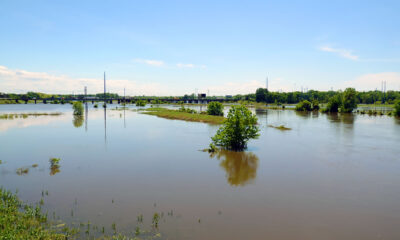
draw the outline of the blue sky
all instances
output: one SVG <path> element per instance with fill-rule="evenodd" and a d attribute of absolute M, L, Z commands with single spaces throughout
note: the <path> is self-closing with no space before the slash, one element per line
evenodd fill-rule
<path fill-rule="evenodd" d="M 219 95 L 254 92 L 257 87 L 265 86 L 265 77 L 269 75 L 269 86 L 271 90 L 294 91 L 302 88 L 325 90 L 352 87 L 362 90 L 381 88 L 381 81 L 387 81 L 387 89 L 400 90 L 400 1 L 151 1 L 33 1 L 1 0 L 0 5 L 0 92 L 24 92 L 28 90 L 63 93 L 82 92 L 84 84 L 88 86 L 89 92 L 101 92 L 103 71 L 107 71 L 109 91 L 122 93 L 125 86 L 128 94 L 177 95 L 188 93 L 210 91 L 210 95 Z"/>

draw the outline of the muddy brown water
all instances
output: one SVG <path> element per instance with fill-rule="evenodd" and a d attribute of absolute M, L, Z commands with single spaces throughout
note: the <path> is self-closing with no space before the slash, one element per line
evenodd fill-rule
<path fill-rule="evenodd" d="M 20 198 L 33 204 L 42 198 L 42 189 L 50 194 L 44 197 L 44 209 L 55 214 L 69 224 L 89 221 L 110 233 L 112 222 L 123 233 L 132 234 L 137 226 L 137 216 L 143 214 L 144 222 L 138 225 L 143 229 L 151 229 L 151 218 L 155 212 L 163 214 L 158 229 L 162 239 L 328 239 L 400 239 L 400 120 L 385 116 L 302 114 L 287 110 L 263 110 L 255 111 L 259 119 L 261 134 L 259 139 L 250 141 L 248 151 L 240 153 L 225 151 L 212 154 L 198 151 L 207 147 L 218 126 L 198 123 L 164 119 L 135 112 L 95 109 L 90 104 L 85 119 L 73 119 L 70 105 L 0 105 L 0 113 L 21 112 L 64 112 L 59 116 L 43 116 L 0 121 L 0 185 L 13 191 L 18 190 Z M 51 171 L 49 157 L 61 158 L 59 171 Z M 29 174 L 17 175 L 15 170 L 22 167 L 29 168 Z M 280 131 L 267 125 L 291 127 L 289 131 Z M 30 166 L 38 163 L 36 169 Z"/>

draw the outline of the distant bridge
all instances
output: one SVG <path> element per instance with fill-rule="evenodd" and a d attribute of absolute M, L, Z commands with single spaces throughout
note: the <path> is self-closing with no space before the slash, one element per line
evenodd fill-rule
<path fill-rule="evenodd" d="M 117 104 L 126 103 L 133 103 L 139 100 L 151 102 L 156 100 L 158 101 L 170 103 L 180 103 L 203 104 L 207 104 L 210 102 L 237 102 L 232 98 L 217 98 L 213 99 L 207 98 L 194 99 L 172 98 L 142 98 L 138 97 L 124 98 L 107 98 L 106 100 L 98 98 L 94 99 L 95 98 L 68 98 L 37 98 L 27 99 L 29 98 L 22 99 L 0 98 L 2 100 L 15 101 L 16 104 L 22 102 L 26 104 L 30 101 L 34 101 L 35 104 L 40 103 L 45 103 L 43 104 L 50 103 L 54 101 L 62 102 L 60 101 L 70 102 L 74 101 L 91 102 L 94 104 L 96 102 L 105 102 L 108 104 L 119 103 Z"/>

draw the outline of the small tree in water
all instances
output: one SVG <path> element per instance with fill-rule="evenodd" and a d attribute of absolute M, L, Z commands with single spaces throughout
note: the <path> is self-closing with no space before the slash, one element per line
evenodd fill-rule
<path fill-rule="evenodd" d="M 257 117 L 249 110 L 244 106 L 232 106 L 227 116 L 227 120 L 224 122 L 223 126 L 219 129 L 214 137 L 212 137 L 213 144 L 220 146 L 226 149 L 238 151 L 243 151 L 247 146 L 247 142 L 251 139 L 256 139 L 259 135 L 259 129 L 257 125 Z"/>
<path fill-rule="evenodd" d="M 82 102 L 81 102 L 77 101 L 79 102 L 74 102 L 72 108 L 73 106 L 73 114 L 75 115 L 79 115 L 79 116 L 83 115 L 83 106 Z"/>
<path fill-rule="evenodd" d="M 397 100 L 395 103 L 394 107 L 395 111 L 394 109 L 394 115 L 400 117 L 400 100 Z"/>
<path fill-rule="evenodd" d="M 224 107 L 223 107 L 222 103 L 218 102 L 210 102 L 207 107 L 207 114 L 210 115 L 223 116 L 224 113 L 223 112 Z"/>
<path fill-rule="evenodd" d="M 347 88 L 343 93 L 341 109 L 341 112 L 347 113 L 351 113 L 355 108 L 357 108 L 356 90 L 353 88 Z"/>

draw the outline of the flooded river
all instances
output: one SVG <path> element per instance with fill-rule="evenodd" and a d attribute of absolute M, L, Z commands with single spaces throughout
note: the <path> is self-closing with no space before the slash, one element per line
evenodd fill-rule
<path fill-rule="evenodd" d="M 164 119 L 130 110 L 122 111 L 101 108 L 96 109 L 89 105 L 84 119 L 73 119 L 71 105 L 0 105 L 0 113 L 45 112 L 62 112 L 60 116 L 30 116 L 26 118 L 0 119 L 0 185 L 14 191 L 18 188 L 18 196 L 23 200 L 33 204 L 42 198 L 42 191 L 49 191 L 44 197 L 44 210 L 70 224 L 90 221 L 93 225 L 104 226 L 106 233 L 112 233 L 112 223 L 122 233 L 133 234 L 136 226 L 149 231 L 154 213 L 159 213 L 161 217 L 158 227 L 162 239 L 214 239 L 223 240 L 244 239 L 309 240 L 400 239 L 400 119 L 384 116 L 350 115 L 333 115 L 317 113 L 301 114 L 291 110 L 254 110 L 259 118 L 261 133 L 260 139 L 250 141 L 246 152 L 239 153 L 226 151 L 211 154 L 199 150 L 206 149 L 219 126 L 200 123 Z M 59 172 L 51 172 L 49 161 L 52 157 L 61 158 Z M 268 126 L 284 125 L 292 130 L 282 131 Z M 28 168 L 28 173 L 16 174 L 17 168 Z M 143 223 L 138 223 L 138 215 L 143 215 Z"/>

